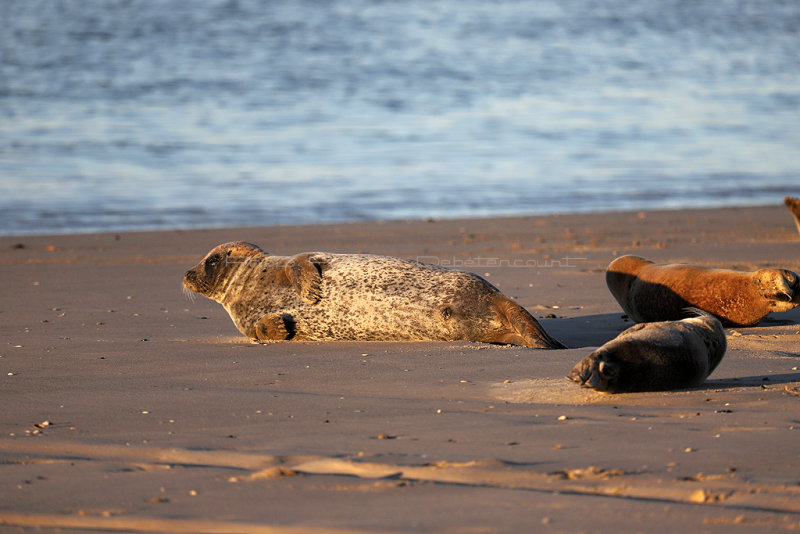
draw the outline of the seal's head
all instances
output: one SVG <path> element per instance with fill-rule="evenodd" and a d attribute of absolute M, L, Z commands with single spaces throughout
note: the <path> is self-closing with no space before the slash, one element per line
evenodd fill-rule
<path fill-rule="evenodd" d="M 569 379 L 584 387 L 591 388 L 601 392 L 614 393 L 630 391 L 636 389 L 636 379 L 640 373 L 634 371 L 626 372 L 626 367 L 631 365 L 636 366 L 637 361 L 647 361 L 646 357 L 635 354 L 635 347 L 626 346 L 609 348 L 601 347 L 576 365 L 568 375 Z"/>
<path fill-rule="evenodd" d="M 754 282 L 763 296 L 768 299 L 783 302 L 800 302 L 800 279 L 797 274 L 791 271 L 783 269 L 762 269 L 755 272 L 753 278 Z"/>
<path fill-rule="evenodd" d="M 213 249 L 194 267 L 187 271 L 183 279 L 183 286 L 192 291 L 213 299 L 219 301 L 224 294 L 225 282 L 231 280 L 235 272 L 252 261 L 257 261 L 264 253 L 259 247 L 245 242 L 230 242 L 218 246 Z"/>
<path fill-rule="evenodd" d="M 629 293 L 631 285 L 642 268 L 653 264 L 653 262 L 637 256 L 631 255 L 625 255 L 616 259 L 609 264 L 606 274 L 606 281 L 609 288 L 613 295 L 619 300 Z"/>

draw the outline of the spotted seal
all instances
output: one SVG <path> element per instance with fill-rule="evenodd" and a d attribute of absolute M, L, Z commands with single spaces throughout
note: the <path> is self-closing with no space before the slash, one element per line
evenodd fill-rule
<path fill-rule="evenodd" d="M 771 312 L 789 311 L 800 304 L 800 278 L 794 272 L 781 269 L 763 269 L 751 272 L 744 272 L 685 264 L 658 265 L 638 256 L 627 255 L 616 259 L 609 264 L 606 274 L 606 282 L 612 294 L 631 319 L 637 322 L 647 322 L 679 319 L 685 316 L 684 310 L 689 307 L 695 307 L 716 315 L 724 324 L 734 326 L 754 326 Z"/>
<path fill-rule="evenodd" d="M 700 385 L 722 360 L 726 350 L 725 332 L 720 321 L 712 315 L 696 308 L 687 311 L 696 316 L 676 321 L 668 321 L 636 324 L 596 350 L 573 368 L 568 377 L 582 386 L 609 393 L 667 390 L 685 388 Z"/>
<path fill-rule="evenodd" d="M 255 245 L 242 242 L 232 242 L 217 246 L 198 264 L 187 272 L 183 281 L 185 288 L 215 300 L 225 307 L 236 326 L 245 336 L 258 341 L 289 340 L 372 340 L 376 341 L 439 340 L 466 340 L 552 349 L 565 347 L 549 335 L 529 313 L 478 275 L 415 261 L 375 255 L 308 252 L 286 257 L 268 255 Z"/>

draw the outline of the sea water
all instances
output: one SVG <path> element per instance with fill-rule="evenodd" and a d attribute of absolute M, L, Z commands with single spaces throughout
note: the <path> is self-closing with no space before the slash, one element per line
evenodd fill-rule
<path fill-rule="evenodd" d="M 781 203 L 783 195 L 800 195 L 800 2 L 770 0 L 208 0 L 3 0 L 0 4 L 0 233 L 9 234 L 307 223 L 357 220 L 439 218 Z"/>

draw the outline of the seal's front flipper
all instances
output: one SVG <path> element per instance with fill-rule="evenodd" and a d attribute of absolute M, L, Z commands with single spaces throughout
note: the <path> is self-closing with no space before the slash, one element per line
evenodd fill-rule
<path fill-rule="evenodd" d="M 295 334 L 295 326 L 294 321 L 290 315 L 286 314 L 268 314 L 263 317 L 256 323 L 255 327 L 256 337 L 257 341 L 278 341 L 291 339 Z"/>
<path fill-rule="evenodd" d="M 289 281 L 294 287 L 304 302 L 310 304 L 316 304 L 322 297 L 321 285 L 322 281 L 322 267 L 324 263 L 323 258 L 312 253 L 297 254 L 289 260 L 284 268 L 284 272 Z"/>

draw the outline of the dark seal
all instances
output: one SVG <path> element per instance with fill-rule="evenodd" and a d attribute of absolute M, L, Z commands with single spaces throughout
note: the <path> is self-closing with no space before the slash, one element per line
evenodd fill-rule
<path fill-rule="evenodd" d="M 722 360 L 726 350 L 725 332 L 720 321 L 711 314 L 696 309 L 688 311 L 696 316 L 681 320 L 638 324 L 633 326 L 599 348 L 574 367 L 567 377 L 582 386 L 608 393 L 641 392 L 679 389 L 700 385 Z"/>
<path fill-rule="evenodd" d="M 186 288 L 216 301 L 225 307 L 236 326 L 245 336 L 258 341 L 299 340 L 353 340 L 374 341 L 463 340 L 551 349 L 566 347 L 549 335 L 526 310 L 502 294 L 484 279 L 472 273 L 448 269 L 416 261 L 375 255 L 327 253 L 323 252 L 303 253 L 288 257 L 268 255 L 255 245 L 242 242 L 233 242 L 217 246 L 201 262 L 186 273 L 183 284 Z"/>
<path fill-rule="evenodd" d="M 751 272 L 744 272 L 685 264 L 658 265 L 640 257 L 628 255 L 616 259 L 607 267 L 606 280 L 609 289 L 622 308 L 634 322 L 648 322 L 680 319 L 685 316 L 685 309 L 695 307 L 715 315 L 727 326 L 754 326 L 771 313 L 791 310 L 800 304 L 800 278 L 794 272 L 782 269 L 762 269 Z"/>

